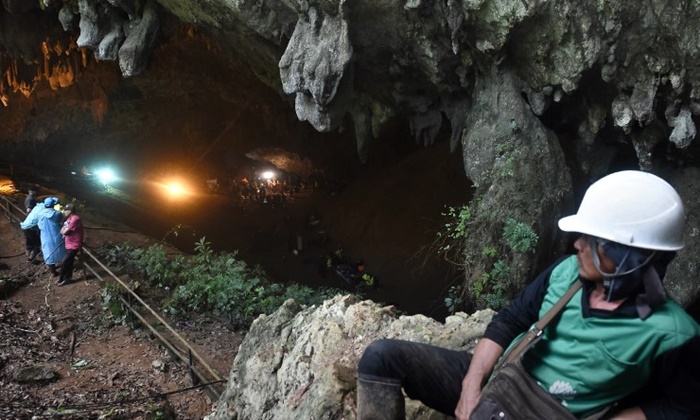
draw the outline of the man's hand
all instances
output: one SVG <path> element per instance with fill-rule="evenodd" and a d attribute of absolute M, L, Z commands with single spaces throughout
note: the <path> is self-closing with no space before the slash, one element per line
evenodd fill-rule
<path fill-rule="evenodd" d="M 488 339 L 482 338 L 476 346 L 470 365 L 469 369 L 462 383 L 462 390 L 459 401 L 455 410 L 455 415 L 458 420 L 468 420 L 477 404 L 481 393 L 481 388 L 486 382 L 500 356 L 503 354 L 504 350 L 500 345 L 493 341 Z"/>
<path fill-rule="evenodd" d="M 481 391 L 480 386 L 469 386 L 465 383 L 463 383 L 462 392 L 454 414 L 458 420 L 468 420 L 478 402 Z"/>
<path fill-rule="evenodd" d="M 607 417 L 611 420 L 646 420 L 647 418 L 642 410 L 638 407 L 633 407 L 635 408 L 630 408 L 616 413 L 610 417 Z"/>

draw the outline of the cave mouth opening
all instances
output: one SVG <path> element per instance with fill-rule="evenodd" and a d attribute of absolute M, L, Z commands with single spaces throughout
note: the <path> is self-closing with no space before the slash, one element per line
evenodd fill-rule
<path fill-rule="evenodd" d="M 540 117 L 543 125 L 555 133 L 565 157 L 566 162 L 572 176 L 575 200 L 579 203 L 587 188 L 592 182 L 608 173 L 628 169 L 639 169 L 639 159 L 631 140 L 624 133 L 621 128 L 615 126 L 611 116 L 607 113 L 595 120 L 595 115 L 601 114 L 600 110 L 607 110 L 619 92 L 617 88 L 601 78 L 601 69 L 598 64 L 582 73 L 579 83 L 580 88 L 571 94 L 563 95 L 557 106 L 549 106 Z M 593 134 L 589 128 L 591 118 L 598 127 Z"/>

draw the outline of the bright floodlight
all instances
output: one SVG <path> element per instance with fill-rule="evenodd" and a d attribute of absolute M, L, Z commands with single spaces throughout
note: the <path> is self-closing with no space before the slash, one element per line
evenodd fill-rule
<path fill-rule="evenodd" d="M 184 195 L 186 192 L 185 188 L 180 183 L 176 182 L 172 182 L 168 184 L 167 183 L 166 187 L 171 196 L 175 197 L 179 197 Z"/>
<path fill-rule="evenodd" d="M 113 170 L 112 170 L 108 168 L 104 168 L 96 171 L 95 173 L 98 178 L 98 180 L 102 183 L 106 185 L 116 180 L 116 176 Z"/>
<path fill-rule="evenodd" d="M 275 175 L 273 171 L 266 171 L 261 174 L 264 179 L 268 180 L 274 178 Z"/>

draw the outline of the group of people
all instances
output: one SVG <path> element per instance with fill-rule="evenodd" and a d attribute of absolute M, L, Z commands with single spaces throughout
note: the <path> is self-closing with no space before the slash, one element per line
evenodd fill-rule
<path fill-rule="evenodd" d="M 318 261 L 318 270 L 319 274 L 322 278 L 326 278 L 328 271 L 332 271 L 349 284 L 356 287 L 367 287 L 378 288 L 379 284 L 378 280 L 366 270 L 366 264 L 362 258 L 354 262 L 343 254 L 344 251 L 342 247 L 338 247 L 333 252 L 329 252 L 326 256 L 320 255 Z"/>
<path fill-rule="evenodd" d="M 66 204 L 61 210 L 58 197 L 47 197 L 43 200 L 38 200 L 36 196 L 36 188 L 30 187 L 25 202 L 26 219 L 19 224 L 25 235 L 26 254 L 29 261 L 33 261 L 38 255 L 40 251 L 47 266 L 53 277 L 58 277 L 57 285 L 62 286 L 71 282 L 74 269 L 75 258 L 83 246 L 84 237 L 82 220 L 76 212 L 75 205 L 71 203 Z"/>
<path fill-rule="evenodd" d="M 458 420 L 595 418 L 616 419 L 700 419 L 700 326 L 690 315 L 665 294 L 663 283 L 668 265 L 683 246 L 685 214 L 681 199 L 673 187 L 657 176 L 642 171 L 621 171 L 602 178 L 589 187 L 576 214 L 559 219 L 559 229 L 580 235 L 574 244 L 576 254 L 562 257 L 537 277 L 505 308 L 494 317 L 472 354 L 415 342 L 387 339 L 375 341 L 367 347 L 359 363 L 357 374 L 357 419 L 398 419 L 404 417 L 404 394 Z M 501 396 L 497 383 L 513 383 L 505 366 L 520 367 L 527 386 Z M 524 408 L 539 407 L 533 401 L 542 401 L 541 396 L 549 402 L 535 414 L 526 414 Z M 538 337 L 522 348 L 519 337 Z M 513 358 L 506 356 L 512 347 L 517 349 Z M 523 400 L 515 410 L 513 400 Z"/>

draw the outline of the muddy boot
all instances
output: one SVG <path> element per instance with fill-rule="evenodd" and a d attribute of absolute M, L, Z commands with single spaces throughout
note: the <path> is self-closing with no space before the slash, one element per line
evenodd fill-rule
<path fill-rule="evenodd" d="M 55 264 L 47 264 L 48 267 L 52 277 L 56 277 L 60 276 L 60 272 L 57 269 Z"/>
<path fill-rule="evenodd" d="M 399 379 L 385 378 L 368 375 L 358 374 L 357 385 L 357 420 L 399 420 L 405 418 L 405 403 Z"/>

